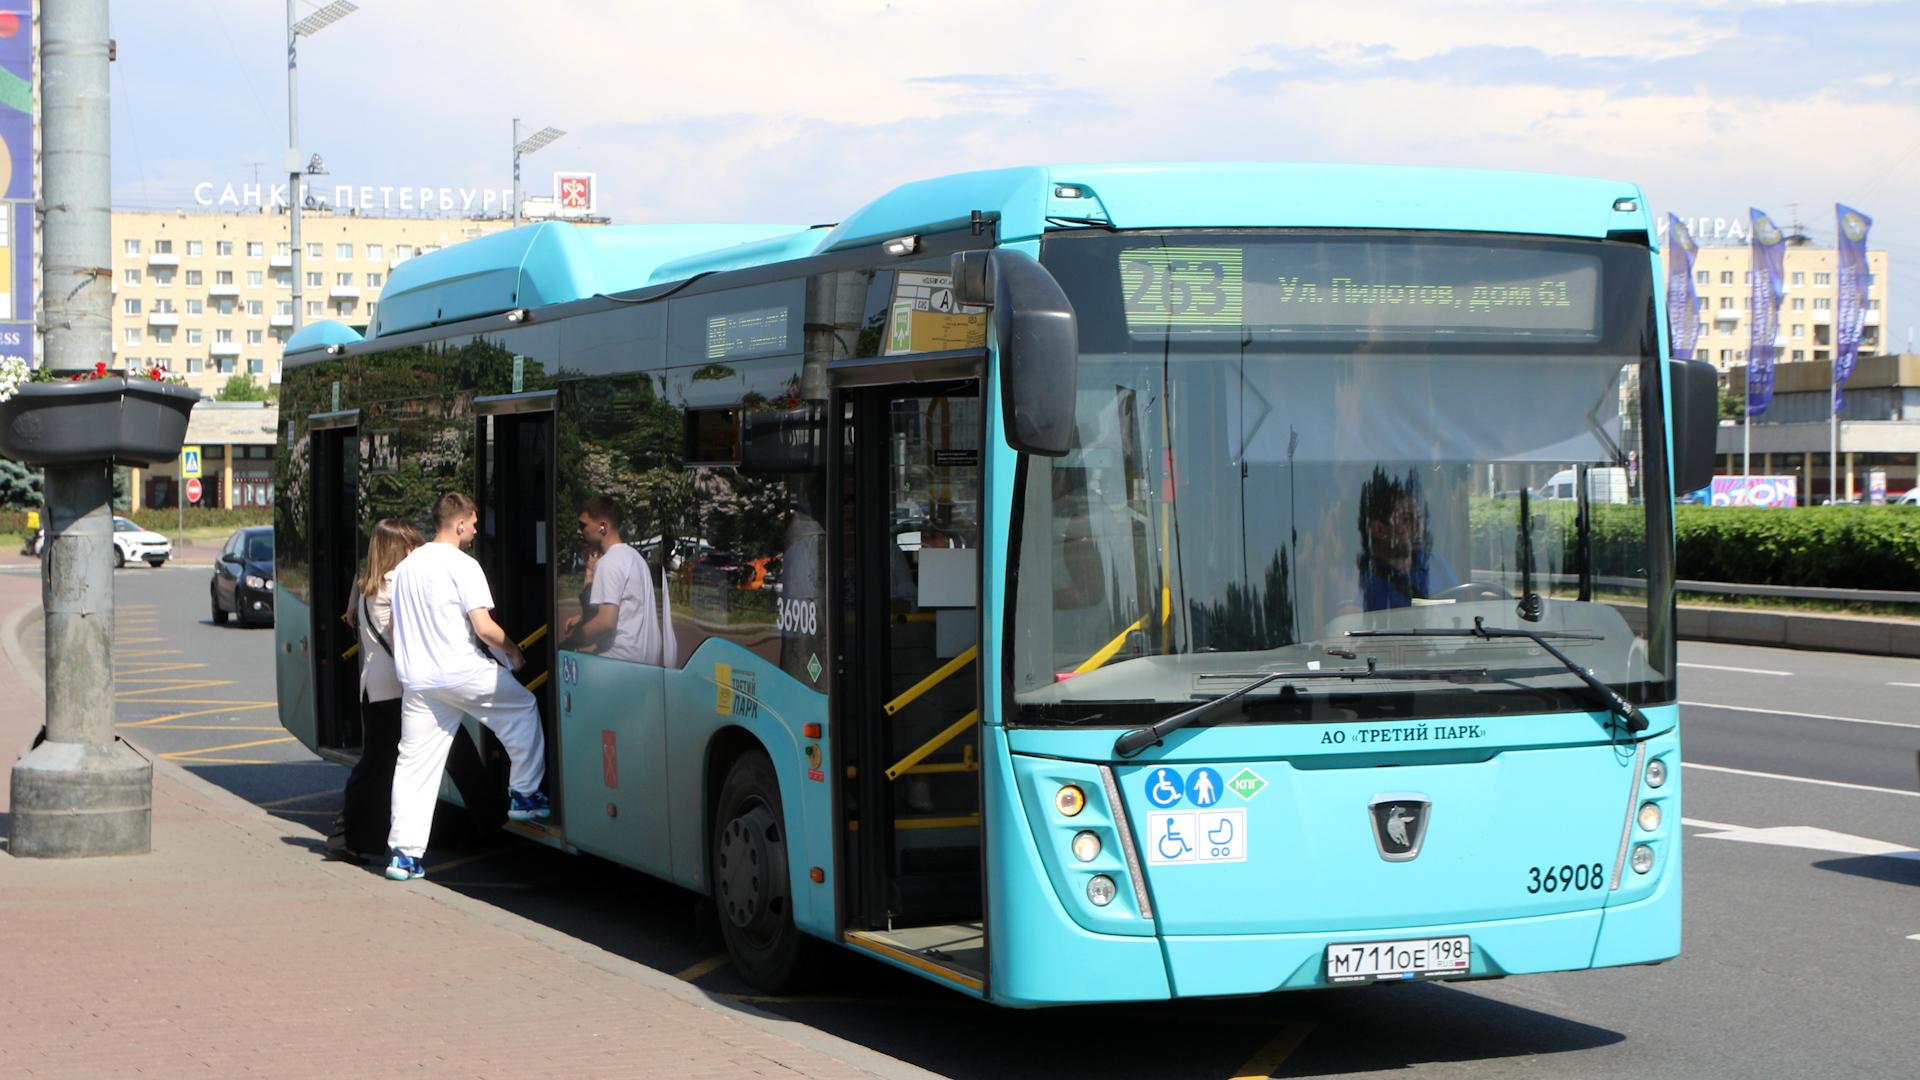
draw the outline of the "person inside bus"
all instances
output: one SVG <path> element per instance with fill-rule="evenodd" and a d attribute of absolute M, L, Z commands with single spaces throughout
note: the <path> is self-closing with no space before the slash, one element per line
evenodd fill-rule
<path fill-rule="evenodd" d="M 1409 607 L 1418 599 L 1425 599 L 1462 583 L 1440 554 L 1433 550 L 1417 479 L 1392 477 L 1378 469 L 1362 488 L 1361 551 L 1356 560 L 1359 610 L 1370 611 Z"/>
<path fill-rule="evenodd" d="M 402 691 L 400 743 L 392 790 L 392 821 L 387 844 L 393 853 L 385 876 L 398 882 L 424 877 L 423 859 L 447 755 L 464 716 L 473 716 L 497 736 L 510 758 L 508 818 L 539 821 L 551 816 L 543 791 L 545 747 L 537 700 L 511 673 L 524 664 L 524 655 L 491 615 L 494 600 L 480 564 L 462 550 L 473 541 L 477 523 L 476 505 L 464 494 L 450 491 L 435 501 L 433 511 L 435 538 L 413 551 L 395 568 L 391 607 L 395 668 Z"/>
<path fill-rule="evenodd" d="M 563 622 L 560 647 L 653 666 L 662 663 L 661 637 L 651 571 L 643 556 L 621 537 L 622 512 L 618 504 L 606 496 L 594 495 L 582 501 L 577 521 L 583 546 L 598 550 L 598 558 L 591 560 L 591 579 L 581 612 Z"/>
<path fill-rule="evenodd" d="M 352 599 L 344 617 L 358 631 L 363 748 L 345 783 L 342 808 L 324 845 L 328 858 L 363 863 L 383 852 L 391 820 L 392 783 L 401 734 L 401 688 L 396 674 L 390 634 L 393 573 L 398 564 L 424 541 L 412 524 L 395 519 L 382 519 L 373 528 L 363 569 L 351 591 Z M 464 729 L 455 736 L 447 767 L 469 811 L 483 830 L 498 825 L 498 797 L 491 792 L 487 769 Z"/>

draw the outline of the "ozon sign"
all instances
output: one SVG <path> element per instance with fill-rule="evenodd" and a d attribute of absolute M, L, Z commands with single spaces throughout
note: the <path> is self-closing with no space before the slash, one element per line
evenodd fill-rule
<path fill-rule="evenodd" d="M 1710 504 L 1714 506 L 1740 506 L 1778 508 L 1797 506 L 1797 478 L 1793 476 L 1749 476 L 1745 477 L 1714 477 L 1710 491 Z"/>

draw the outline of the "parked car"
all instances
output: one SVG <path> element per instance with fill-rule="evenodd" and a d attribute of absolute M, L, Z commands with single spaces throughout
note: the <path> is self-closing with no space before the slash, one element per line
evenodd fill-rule
<path fill-rule="evenodd" d="M 162 566 L 171 555 L 171 543 L 166 536 L 144 529 L 129 519 L 116 516 L 114 520 L 113 540 L 115 548 L 115 567 L 124 567 L 128 562 L 143 561 L 156 568 Z"/>
<path fill-rule="evenodd" d="M 272 526 L 255 526 L 238 529 L 229 537 L 215 561 L 210 588 L 212 622 L 216 625 L 226 625 L 229 612 L 237 615 L 241 626 L 269 626 L 273 624 L 274 538 Z"/>
<path fill-rule="evenodd" d="M 1920 487 L 1916 487 L 1896 497 L 1889 497 L 1889 505 L 1912 506 L 1920 505 Z"/>

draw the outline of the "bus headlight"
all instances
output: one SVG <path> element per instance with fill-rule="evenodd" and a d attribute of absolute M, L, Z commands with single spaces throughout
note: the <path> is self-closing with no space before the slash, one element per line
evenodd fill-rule
<path fill-rule="evenodd" d="M 1662 814 L 1660 807 L 1656 803 L 1648 802 L 1641 805 L 1638 814 L 1638 822 L 1641 829 L 1649 832 L 1656 831 L 1661 824 Z"/>
<path fill-rule="evenodd" d="M 1646 874 L 1652 869 L 1654 862 L 1654 854 L 1652 848 L 1644 843 L 1633 847 L 1630 859 L 1631 868 L 1637 873 Z"/>
<path fill-rule="evenodd" d="M 1104 907 L 1109 905 L 1114 899 L 1117 893 L 1117 889 L 1113 880 L 1105 874 L 1094 876 L 1088 883 L 1086 892 L 1089 900 L 1097 907 Z"/>
<path fill-rule="evenodd" d="M 1061 787 L 1056 794 L 1055 801 L 1056 810 L 1064 816 L 1071 817 L 1075 816 L 1083 810 L 1086 804 L 1084 792 L 1077 786 L 1069 784 Z"/>
<path fill-rule="evenodd" d="M 1076 858 L 1083 862 L 1090 862 L 1100 853 L 1102 845 L 1098 836 L 1093 831 L 1081 831 L 1074 836 L 1071 845 L 1071 849 Z"/>
<path fill-rule="evenodd" d="M 1647 763 L 1645 770 L 1645 779 L 1649 788 L 1659 788 L 1664 785 L 1667 775 L 1667 768 L 1663 760 L 1657 758 Z"/>

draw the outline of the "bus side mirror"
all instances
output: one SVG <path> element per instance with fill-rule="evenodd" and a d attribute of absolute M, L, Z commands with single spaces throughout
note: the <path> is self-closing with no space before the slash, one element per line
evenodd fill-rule
<path fill-rule="evenodd" d="M 1673 359 L 1668 362 L 1673 438 L 1673 494 L 1677 496 L 1710 485 L 1714 474 L 1719 416 L 1719 388 L 1717 370 L 1707 361 Z"/>
<path fill-rule="evenodd" d="M 950 267 L 957 301 L 962 304 L 993 307 L 1007 442 L 1016 450 L 1055 458 L 1066 454 L 1072 445 L 1078 348 L 1076 317 L 1064 292 L 1049 272 L 1031 257 L 1008 249 L 962 251 L 952 256 Z"/>

